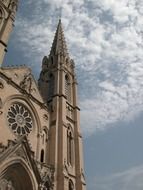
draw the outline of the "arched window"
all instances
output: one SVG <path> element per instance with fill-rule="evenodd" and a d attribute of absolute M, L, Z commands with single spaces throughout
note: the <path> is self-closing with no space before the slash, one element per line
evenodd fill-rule
<path fill-rule="evenodd" d="M 55 79 L 53 74 L 50 74 L 49 77 L 48 92 L 48 99 L 53 98 L 51 97 L 55 94 L 54 93 Z"/>
<path fill-rule="evenodd" d="M 67 160 L 68 164 L 73 165 L 73 137 L 72 133 L 70 129 L 68 129 L 67 134 Z"/>
<path fill-rule="evenodd" d="M 71 99 L 71 87 L 70 80 L 67 74 L 65 77 L 65 94 L 67 98 L 67 99 L 70 103 Z"/>
<path fill-rule="evenodd" d="M 41 153 L 40 160 L 43 164 L 44 160 L 44 150 L 42 148 Z"/>
<path fill-rule="evenodd" d="M 69 188 L 67 189 L 71 190 L 74 190 L 74 186 L 72 180 L 69 180 Z"/>

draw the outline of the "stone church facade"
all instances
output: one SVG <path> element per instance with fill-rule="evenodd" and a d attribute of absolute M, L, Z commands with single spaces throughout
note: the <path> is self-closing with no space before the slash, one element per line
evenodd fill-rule
<path fill-rule="evenodd" d="M 82 145 L 82 137 L 80 131 L 80 111 L 77 100 L 77 83 L 74 68 L 75 67 L 74 62 L 70 57 L 68 53 L 61 21 L 59 21 L 52 46 L 49 56 L 44 56 L 42 63 L 42 70 L 38 82 L 36 82 L 29 67 L 14 67 L 10 68 L 2 67 L 3 61 L 7 47 L 9 37 L 12 30 L 18 5 L 18 0 L 0 0 L 0 86 L 0 190 L 86 190 L 83 164 Z"/>

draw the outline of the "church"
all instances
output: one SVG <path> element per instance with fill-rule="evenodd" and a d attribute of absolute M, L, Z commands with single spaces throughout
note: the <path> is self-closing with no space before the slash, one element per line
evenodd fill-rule
<path fill-rule="evenodd" d="M 38 81 L 35 80 L 31 72 L 31 69 L 25 66 L 13 67 L 8 68 L 3 66 L 3 60 L 7 50 L 8 40 L 12 31 L 19 2 L 16 0 L 0 0 L 0 190 L 86 190 L 86 186 L 84 172 L 84 168 L 82 146 L 82 136 L 80 132 L 80 109 L 78 105 L 77 90 L 77 82 L 74 69 L 75 67 L 74 61 L 70 57 L 67 48 L 62 25 L 61 20 L 59 21 L 49 56 L 44 56 L 42 63 L 42 69 Z"/>

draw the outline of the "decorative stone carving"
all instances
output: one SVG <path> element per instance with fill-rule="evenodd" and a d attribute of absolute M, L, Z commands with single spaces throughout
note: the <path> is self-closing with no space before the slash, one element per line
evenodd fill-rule
<path fill-rule="evenodd" d="M 0 182 L 0 190 L 15 190 L 15 189 L 11 180 L 8 181 L 7 179 L 1 179 Z"/>
<path fill-rule="evenodd" d="M 85 183 L 85 178 L 84 173 L 82 168 L 81 170 L 81 179 L 82 183 L 86 184 Z"/>
<path fill-rule="evenodd" d="M 43 190 L 47 190 L 45 189 L 52 190 L 53 190 L 54 182 L 54 168 L 51 166 L 49 166 L 45 164 L 37 163 L 38 164 L 38 168 L 41 176 L 42 182 L 40 185 L 40 189 Z"/>
<path fill-rule="evenodd" d="M 9 124 L 9 126 L 15 134 L 22 135 L 28 134 L 32 131 L 33 125 L 32 119 L 31 115 L 29 111 L 24 105 L 17 103 L 14 104 L 10 106 L 12 107 L 10 107 L 7 115 L 7 119 Z"/>
<path fill-rule="evenodd" d="M 32 93 L 35 93 L 36 91 L 35 87 L 34 89 L 33 87 L 31 90 Z"/>
<path fill-rule="evenodd" d="M 48 60 L 47 56 L 44 56 L 43 60 L 42 61 L 42 66 L 43 68 L 47 68 L 48 64 Z"/>
<path fill-rule="evenodd" d="M 46 114 L 45 113 L 43 117 L 45 121 L 48 121 L 48 115 Z"/>
<path fill-rule="evenodd" d="M 16 73 L 14 73 L 14 77 L 17 78 L 18 78 L 18 74 Z"/>
<path fill-rule="evenodd" d="M 71 68 L 74 68 L 75 66 L 74 60 L 72 58 L 70 62 L 71 64 Z"/>
<path fill-rule="evenodd" d="M 31 93 L 32 89 L 32 82 L 31 73 L 29 73 L 29 74 L 24 76 L 24 78 L 20 83 L 20 87 L 25 90 L 29 93 Z"/>
<path fill-rule="evenodd" d="M 1 142 L 0 145 L 0 153 L 4 152 L 7 148 L 8 147 L 4 146 Z"/>
<path fill-rule="evenodd" d="M 39 186 L 39 189 L 42 190 L 47 190 L 47 189 L 44 184 L 41 183 Z"/>
<path fill-rule="evenodd" d="M 10 6 L 8 7 L 12 10 L 11 11 L 15 13 L 17 10 L 17 4 L 15 2 L 11 2 Z"/>
<path fill-rule="evenodd" d="M 64 163 L 63 170 L 64 176 L 68 178 L 69 170 L 68 172 L 68 167 L 66 161 L 66 159 L 64 159 Z"/>
<path fill-rule="evenodd" d="M 68 117 L 72 119 L 73 119 L 73 108 L 71 106 L 67 104 L 66 107 L 66 112 Z"/>

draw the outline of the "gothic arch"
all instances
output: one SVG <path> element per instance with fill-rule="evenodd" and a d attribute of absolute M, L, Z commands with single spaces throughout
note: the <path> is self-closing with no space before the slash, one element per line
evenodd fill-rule
<path fill-rule="evenodd" d="M 30 169 L 28 165 L 26 163 L 22 158 L 18 158 L 16 159 L 10 159 L 6 162 L 4 163 L 2 168 L 0 168 L 1 173 L 0 178 L 0 190 L 8 190 L 6 189 L 15 190 L 25 190 L 29 189 L 32 190 L 36 190 L 36 185 L 37 183 L 33 173 Z M 8 186 L 9 188 L 9 189 L 7 188 Z"/>

